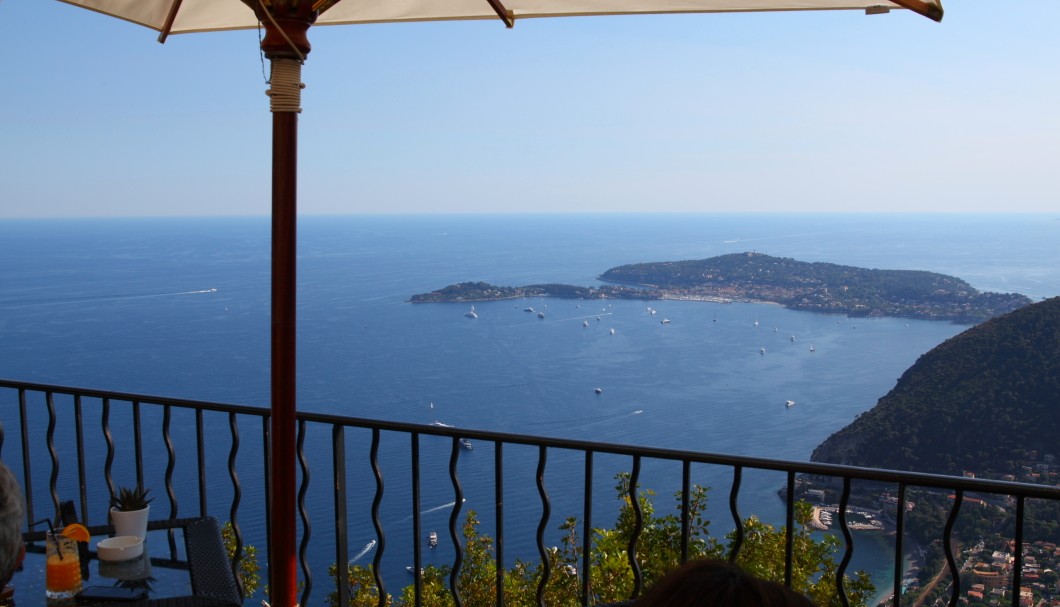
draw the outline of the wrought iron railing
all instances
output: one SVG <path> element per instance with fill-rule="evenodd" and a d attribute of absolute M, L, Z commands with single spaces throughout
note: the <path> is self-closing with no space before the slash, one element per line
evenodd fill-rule
<path fill-rule="evenodd" d="M 518 489 L 507 488 L 506 454 L 515 449 L 536 451 L 534 477 L 540 513 L 533 542 L 544 569 L 537 602 L 550 574 L 546 533 L 554 505 L 546 478 L 551 454 L 562 453 L 564 462 L 581 458 L 581 572 L 589 572 L 600 457 L 623 463 L 635 524 L 626 555 L 633 573 L 633 597 L 643 590 L 643 582 L 636 547 L 644 523 L 637 496 L 644 462 L 670 462 L 680 467 L 681 559 L 690 555 L 689 501 L 694 491 L 692 467 L 704 465 L 730 470 L 729 509 L 733 526 L 729 557 L 737 558 L 744 540 L 744 521 L 738 503 L 745 471 L 769 471 L 783 478 L 785 545 L 784 579 L 792 580 L 797 479 L 804 476 L 829 477 L 839 488 L 838 521 L 844 544 L 836 578 L 836 592 L 845 606 L 848 602 L 844 580 L 855 549 L 847 512 L 854 482 L 885 483 L 895 488 L 893 604 L 897 607 L 902 593 L 906 494 L 912 488 L 944 490 L 955 496 L 941 538 L 952 583 L 949 605 L 956 605 L 961 595 L 959 570 L 952 540 L 953 526 L 966 494 L 1002 496 L 1015 502 L 1013 565 L 1009 594 L 1012 606 L 1019 604 L 1024 546 L 1025 507 L 1028 500 L 1060 500 L 1060 488 L 1029 484 L 592 442 L 309 413 L 298 414 L 300 557 L 302 576 L 301 604 L 309 605 L 321 572 L 312 562 L 350 562 L 350 499 L 367 485 L 372 494 L 367 514 L 376 536 L 373 569 L 381 603 L 389 588 L 381 571 L 389 534 L 400 532 L 413 537 L 410 571 L 422 571 L 422 532 L 421 489 L 426 439 L 440 436 L 448 445 L 448 482 L 454 498 L 447 528 L 453 544 L 453 581 L 465 558 L 458 534 L 464 491 L 458 463 L 468 441 L 492 446 L 492 508 L 495 561 L 506 563 L 506 497 Z M 115 476 L 133 477 L 139 486 L 161 481 L 165 495 L 152 517 L 157 528 L 181 516 L 215 516 L 233 523 L 236 553 L 233 572 L 244 547 L 246 530 L 261 530 L 268 516 L 269 477 L 266 473 L 269 409 L 141 395 L 0 380 L 0 456 L 23 480 L 29 521 L 58 512 L 61 499 L 76 495 L 82 518 L 90 525 L 106 524 L 106 503 L 119 484 Z M 407 442 L 407 484 L 411 530 L 385 524 L 381 504 L 399 467 L 380 454 L 385 437 Z M 330 510 L 315 518 L 334 523 L 319 533 L 331 547 L 318 546 L 311 507 L 305 499 L 312 488 L 333 494 Z M 504 566 L 496 567 L 496 605 L 505 605 Z M 582 605 L 595 604 L 588 575 L 580 575 Z M 353 431 L 367 443 L 366 454 L 348 455 Z M 347 604 L 350 590 L 343 582 L 325 591 L 336 594 L 339 606 Z M 419 573 L 414 578 L 416 604 L 420 604 L 422 588 Z M 330 479 L 317 481 L 312 472 L 330 468 Z M 245 431 L 260 435 L 260 443 L 243 443 Z M 455 604 L 461 605 L 458 589 L 451 589 Z M 321 452 L 330 456 L 330 463 L 319 461 Z M 253 493 L 254 501 L 244 505 L 246 494 Z M 350 482 L 353 475 L 371 481 Z M 184 512 L 190 498 L 194 512 Z"/>

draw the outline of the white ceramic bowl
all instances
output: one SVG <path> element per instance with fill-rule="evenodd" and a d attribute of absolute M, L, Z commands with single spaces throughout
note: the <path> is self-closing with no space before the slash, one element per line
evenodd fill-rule
<path fill-rule="evenodd" d="M 98 558 L 103 561 L 109 561 L 113 562 L 122 561 L 126 561 L 137 558 L 143 554 L 143 541 L 135 536 L 116 536 L 101 540 L 97 545 L 96 549 Z"/>

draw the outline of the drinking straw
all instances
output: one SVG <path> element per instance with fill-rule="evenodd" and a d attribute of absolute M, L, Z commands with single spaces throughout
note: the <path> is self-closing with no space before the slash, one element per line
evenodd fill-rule
<path fill-rule="evenodd" d="M 42 523 L 46 524 L 48 528 L 48 533 L 53 539 L 57 537 L 51 520 L 46 518 L 30 523 L 29 522 L 29 527 L 34 527 Z M 58 549 L 58 544 L 56 552 L 60 561 L 63 558 L 61 549 Z"/>

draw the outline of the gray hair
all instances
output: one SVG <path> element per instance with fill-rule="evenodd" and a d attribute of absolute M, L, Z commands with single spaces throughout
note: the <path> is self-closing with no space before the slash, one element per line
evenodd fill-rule
<path fill-rule="evenodd" d="M 23 498 L 21 487 L 7 466 L 0 462 L 0 587 L 11 578 L 22 547 Z"/>

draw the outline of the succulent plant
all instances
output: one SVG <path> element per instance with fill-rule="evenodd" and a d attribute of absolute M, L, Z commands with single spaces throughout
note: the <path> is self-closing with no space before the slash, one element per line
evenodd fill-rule
<path fill-rule="evenodd" d="M 150 490 L 138 485 L 134 488 L 128 487 L 120 487 L 117 493 L 111 497 L 110 505 L 118 511 L 134 511 L 146 508 L 153 499 L 146 497 Z"/>

